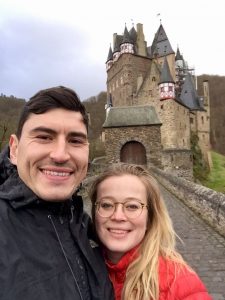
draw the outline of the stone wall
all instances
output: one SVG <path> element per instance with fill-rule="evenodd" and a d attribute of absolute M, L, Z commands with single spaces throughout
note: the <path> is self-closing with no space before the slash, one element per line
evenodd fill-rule
<path fill-rule="evenodd" d="M 168 150 L 163 150 L 162 155 L 162 160 L 163 170 L 165 171 L 174 172 L 172 173 L 177 175 L 176 176 L 184 178 L 191 180 L 193 180 L 193 163 L 192 154 L 191 150 L 167 149 Z"/>
<path fill-rule="evenodd" d="M 147 163 L 153 163 L 154 165 L 161 166 L 161 151 L 162 149 L 160 135 L 160 125 L 155 125 L 153 126 L 133 126 L 123 127 L 109 128 L 105 128 L 105 148 L 107 160 L 107 163 L 115 163 L 120 161 L 120 155 L 121 149 L 127 142 L 132 141 L 136 141 L 142 144 L 146 148 Z"/>
<path fill-rule="evenodd" d="M 225 195 L 193 182 L 178 177 L 171 173 L 163 171 L 151 165 L 150 169 L 152 173 L 164 187 L 176 196 L 197 213 L 218 232 L 225 237 Z"/>

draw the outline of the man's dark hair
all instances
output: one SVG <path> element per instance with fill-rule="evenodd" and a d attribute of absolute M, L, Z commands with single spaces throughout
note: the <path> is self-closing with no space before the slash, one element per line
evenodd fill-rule
<path fill-rule="evenodd" d="M 50 110 L 57 108 L 62 108 L 73 111 L 80 112 L 83 117 L 84 123 L 88 131 L 88 115 L 84 106 L 80 100 L 76 92 L 69 88 L 62 86 L 54 87 L 47 89 L 41 90 L 32 97 L 26 103 L 21 113 L 19 120 L 16 134 L 18 138 L 20 138 L 24 124 L 27 120 L 31 113 L 36 114 L 42 114 Z"/>

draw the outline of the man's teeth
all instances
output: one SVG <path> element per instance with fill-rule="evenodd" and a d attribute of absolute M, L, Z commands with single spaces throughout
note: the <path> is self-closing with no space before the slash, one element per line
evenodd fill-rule
<path fill-rule="evenodd" d="M 45 170 L 42 171 L 47 175 L 56 176 L 58 176 L 65 177 L 70 175 L 70 173 L 64 172 L 60 172 Z"/>

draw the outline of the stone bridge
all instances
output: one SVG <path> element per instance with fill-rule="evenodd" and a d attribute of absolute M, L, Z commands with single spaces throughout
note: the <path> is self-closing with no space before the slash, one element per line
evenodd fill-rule
<path fill-rule="evenodd" d="M 225 195 L 213 191 L 188 181 L 177 178 L 173 178 L 172 174 L 167 174 L 153 167 L 151 170 L 160 183 L 160 187 L 162 192 L 175 228 L 176 232 L 183 242 L 177 241 L 177 247 L 184 258 L 196 271 L 206 286 L 210 294 L 214 300 L 225 300 L 225 226 L 224 219 Z M 85 209 L 90 213 L 90 202 L 85 197 Z M 89 180 L 85 181 L 88 185 Z"/>
<path fill-rule="evenodd" d="M 183 244 L 178 240 L 177 245 L 178 249 L 185 259 L 193 268 L 198 274 L 206 286 L 213 300 L 225 300 L 225 238 L 218 233 L 192 210 L 167 190 L 161 186 L 161 189 L 171 217 L 172 218 L 175 230 L 178 235 L 182 240 Z"/>

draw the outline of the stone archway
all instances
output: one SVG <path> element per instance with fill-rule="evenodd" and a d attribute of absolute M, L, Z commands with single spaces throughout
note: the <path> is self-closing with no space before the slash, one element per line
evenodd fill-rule
<path fill-rule="evenodd" d="M 141 165 L 145 165 L 147 164 L 146 151 L 145 147 L 140 143 L 135 141 L 130 141 L 123 145 L 122 149 L 121 147 L 120 156 L 120 160 L 121 162 L 137 164 Z"/>

